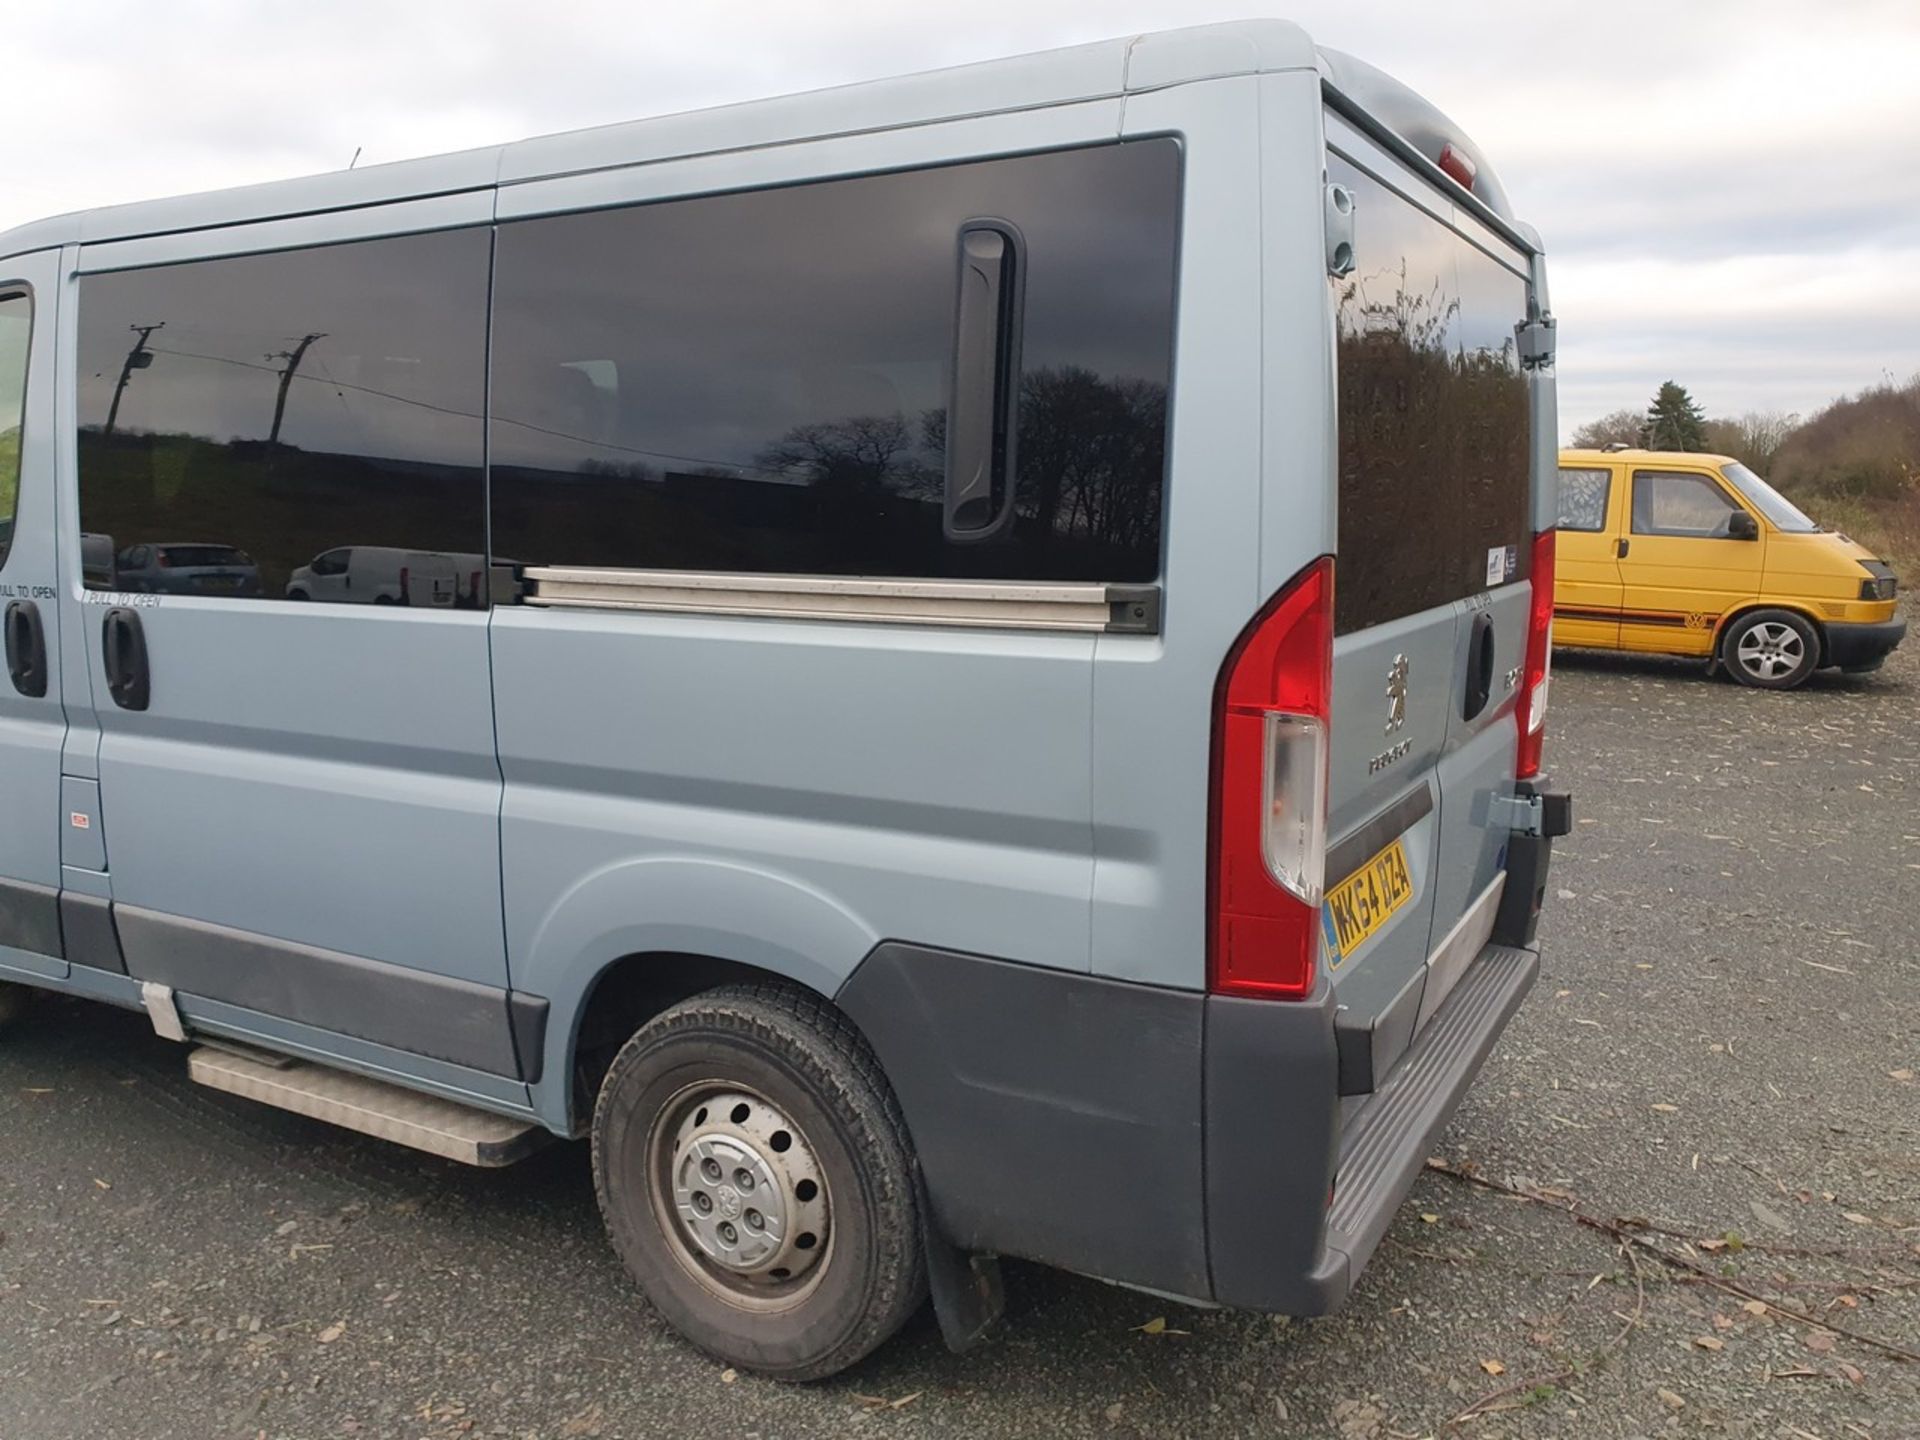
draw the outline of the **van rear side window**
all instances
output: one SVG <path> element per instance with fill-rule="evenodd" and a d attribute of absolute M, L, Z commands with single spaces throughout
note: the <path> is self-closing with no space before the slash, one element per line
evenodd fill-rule
<path fill-rule="evenodd" d="M 1531 550 L 1528 388 L 1515 352 L 1514 326 L 1526 316 L 1527 283 L 1457 232 L 1342 157 L 1329 155 L 1329 175 L 1354 193 L 1357 268 L 1335 286 L 1339 423 L 1339 523 L 1335 630 L 1344 634 L 1458 600 L 1489 587 L 1497 551 L 1499 583 L 1526 577 Z"/>
<path fill-rule="evenodd" d="M 1610 496 L 1611 474 L 1610 470 L 1562 467 L 1558 473 L 1558 496 L 1557 529 L 1596 533 L 1605 527 Z"/>
<path fill-rule="evenodd" d="M 0 297 L 0 568 L 4 565 L 11 548 L 21 474 L 23 433 L 32 313 L 31 297 L 17 293 Z"/>
<path fill-rule="evenodd" d="M 495 550 L 521 564 L 841 575 L 1147 581 L 1159 575 L 1180 158 L 1175 141 L 1151 140 L 513 222 L 501 226 L 494 292 L 491 462 Z M 990 526 L 946 514 L 948 399 L 956 352 L 956 296 L 962 234 L 1005 235 L 1020 259 L 997 303 L 1013 330 L 1012 436 L 989 410 L 982 456 L 1012 457 L 1012 514 Z M 978 506 L 1000 511 L 1003 486 Z"/>

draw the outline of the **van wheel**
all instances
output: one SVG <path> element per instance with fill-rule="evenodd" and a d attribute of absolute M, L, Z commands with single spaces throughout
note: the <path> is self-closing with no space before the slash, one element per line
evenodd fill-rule
<path fill-rule="evenodd" d="M 640 1029 L 616 1056 L 599 1093 L 592 1128 L 593 1169 L 600 1206 L 615 1247 L 648 1299 L 683 1336 L 732 1365 L 784 1380 L 811 1380 L 834 1374 L 864 1357 L 898 1329 L 923 1300 L 927 1283 L 910 1145 L 897 1103 L 861 1037 L 837 1011 L 810 996 L 769 985 L 718 988 L 671 1007 Z"/>
<path fill-rule="evenodd" d="M 8 1029 L 22 1017 L 29 1006 L 33 992 L 27 987 L 0 981 L 0 1032 Z"/>
<path fill-rule="evenodd" d="M 1819 664 L 1820 640 L 1812 625 L 1799 615 L 1785 610 L 1762 610 L 1740 617 L 1727 631 L 1722 641 L 1721 660 L 1741 683 L 1755 687 L 1781 690 L 1794 688 L 1804 682 Z"/>

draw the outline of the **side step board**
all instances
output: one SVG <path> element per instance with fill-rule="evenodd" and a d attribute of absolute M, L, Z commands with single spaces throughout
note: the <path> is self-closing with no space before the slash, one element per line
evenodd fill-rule
<path fill-rule="evenodd" d="M 500 1167 L 521 1159 L 552 1139 L 544 1128 L 329 1067 L 246 1049 L 201 1045 L 189 1053 L 189 1078 L 202 1085 L 460 1162 L 483 1167 Z"/>

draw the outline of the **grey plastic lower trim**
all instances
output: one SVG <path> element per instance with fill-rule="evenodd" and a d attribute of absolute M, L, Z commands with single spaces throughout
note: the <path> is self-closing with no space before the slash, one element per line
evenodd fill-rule
<path fill-rule="evenodd" d="M 1171 1294 L 1205 1296 L 1208 1290 L 1202 1198 L 1202 994 L 1121 983 L 1091 976 L 888 942 L 873 950 L 841 989 L 837 1002 L 871 1042 L 902 1107 L 923 1173 L 935 1223 L 962 1250 L 1010 1255 Z M 1262 1103 L 1292 1104 L 1286 1097 L 1262 1096 Z M 1332 1104 L 1331 1064 L 1323 1088 Z"/>
<path fill-rule="evenodd" d="M 59 914 L 67 960 L 72 964 L 123 975 L 127 973 L 125 962 L 114 921 L 110 902 L 100 897 L 69 890 L 61 893 L 59 900 Z"/>
<path fill-rule="evenodd" d="M 506 990 L 117 903 L 113 911 L 130 976 L 159 982 L 187 995 L 200 996 L 500 1076 L 520 1077 Z"/>
<path fill-rule="evenodd" d="M 57 888 L 10 878 L 0 880 L 0 946 L 59 958 L 63 953 Z"/>
<path fill-rule="evenodd" d="M 1374 817 L 1329 846 L 1325 867 L 1325 889 L 1329 892 L 1360 869 L 1368 860 L 1432 812 L 1434 803 L 1430 782 L 1422 781 L 1417 787 Z"/>
<path fill-rule="evenodd" d="M 1327 1252 L 1344 1263 L 1348 1286 L 1377 1246 L 1435 1143 L 1508 1022 L 1536 981 L 1540 957 L 1533 951 L 1490 944 L 1481 952 L 1421 1034 L 1409 1054 L 1342 1135 L 1335 1193 L 1328 1215 Z"/>
<path fill-rule="evenodd" d="M 520 1078 L 530 1085 L 538 1083 L 543 1076 L 545 1033 L 550 1007 L 548 1000 L 510 990 L 507 994 L 511 1030 L 519 1065 Z"/>

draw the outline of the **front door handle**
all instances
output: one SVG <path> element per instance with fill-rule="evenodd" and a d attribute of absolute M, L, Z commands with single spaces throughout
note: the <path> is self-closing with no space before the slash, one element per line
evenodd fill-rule
<path fill-rule="evenodd" d="M 104 665 L 110 693 L 116 704 L 127 710 L 142 711 L 147 708 L 150 696 L 150 675 L 143 628 L 138 611 L 127 607 L 114 607 L 105 613 L 102 632 Z"/>
<path fill-rule="evenodd" d="M 45 697 L 48 686 L 48 666 L 43 623 L 37 604 L 29 600 L 14 600 L 7 605 L 4 618 L 6 656 L 10 676 L 20 694 L 35 698 Z"/>
<path fill-rule="evenodd" d="M 1619 538 L 1616 543 L 1616 558 L 1626 558 L 1629 552 L 1630 546 L 1630 541 L 1625 538 Z"/>

